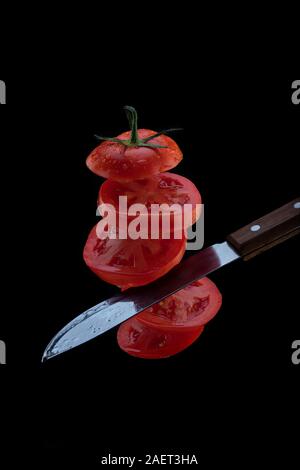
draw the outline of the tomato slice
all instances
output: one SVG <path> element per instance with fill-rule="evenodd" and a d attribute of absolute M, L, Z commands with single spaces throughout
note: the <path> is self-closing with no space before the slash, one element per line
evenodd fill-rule
<path fill-rule="evenodd" d="M 147 358 L 163 358 L 178 353 L 194 342 L 202 332 L 205 324 L 211 320 L 218 312 L 222 303 L 222 296 L 215 284 L 207 278 L 204 278 L 195 282 L 159 303 L 154 305 L 132 319 L 128 320 L 120 326 L 117 337 L 119 346 L 129 354 L 140 357 Z"/>
<path fill-rule="evenodd" d="M 109 204 L 113 205 L 119 214 L 119 196 L 127 196 L 127 207 L 137 203 L 145 205 L 150 215 L 151 204 L 166 204 L 169 206 L 177 204 L 182 213 L 183 205 L 190 204 L 192 209 L 192 214 L 191 221 L 189 225 L 193 225 L 199 217 L 200 213 L 201 196 L 195 185 L 188 179 L 182 176 L 172 173 L 165 172 L 142 180 L 133 181 L 129 183 L 124 183 L 108 180 L 103 183 L 100 188 L 98 199 L 98 204 Z"/>
<path fill-rule="evenodd" d="M 152 145 L 158 145 L 167 148 L 152 148 L 140 146 L 127 146 L 117 142 L 105 141 L 95 148 L 88 157 L 86 163 L 89 169 L 93 172 L 102 177 L 121 182 L 127 182 L 138 179 L 143 179 L 156 174 L 167 171 L 175 167 L 182 159 L 182 153 L 175 141 L 171 138 L 165 135 L 161 135 L 150 140 Z M 157 133 L 147 129 L 138 129 L 138 135 L 139 139 L 144 139 Z M 129 139 L 131 135 L 131 130 L 118 135 L 117 139 L 124 140 Z"/>
<path fill-rule="evenodd" d="M 97 236 L 96 225 L 91 231 L 84 248 L 83 257 L 88 267 L 99 277 L 109 283 L 116 285 L 124 290 L 130 287 L 145 285 L 164 275 L 180 262 L 185 252 L 186 242 L 184 235 L 179 239 L 167 239 L 163 240 L 141 239 L 133 240 L 129 238 L 124 240 L 107 238 L 103 240 Z"/>
<path fill-rule="evenodd" d="M 166 330 L 166 331 L 147 325 L 140 321 L 139 322 L 138 316 L 127 321 L 120 326 L 117 335 L 117 340 L 120 347 L 123 351 L 133 356 L 148 359 L 156 359 L 167 358 L 180 352 L 188 347 L 200 336 L 204 329 L 204 325 L 191 331 L 183 331 L 179 332 L 175 330 L 173 331 Z"/>
<path fill-rule="evenodd" d="M 154 305 L 138 315 L 138 319 L 145 324 L 155 326 L 164 330 L 181 330 L 182 328 L 191 330 L 196 327 L 204 325 L 212 319 L 218 312 L 222 304 L 222 296 L 216 285 L 209 278 L 204 278 L 194 282 L 188 286 L 174 294 L 168 297 L 159 303 Z"/>

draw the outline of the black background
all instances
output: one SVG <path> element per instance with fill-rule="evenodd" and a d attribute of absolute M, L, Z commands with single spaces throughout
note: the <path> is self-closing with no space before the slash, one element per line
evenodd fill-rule
<path fill-rule="evenodd" d="M 186 69 L 180 76 L 175 69 L 167 76 L 162 67 L 139 68 L 139 75 L 118 67 L 102 69 L 96 65 L 84 74 L 65 68 L 61 73 L 43 69 L 34 75 L 22 70 L 21 79 L 0 76 L 7 81 L 7 105 L 1 108 L 2 143 L 7 144 L 3 160 L 3 212 L 8 217 L 4 230 L 4 255 L 8 256 L 9 305 L 2 314 L 1 337 L 7 344 L 7 366 L 2 366 L 4 395 L 12 399 L 10 421 L 15 442 L 26 442 L 26 450 L 45 461 L 63 454 L 70 460 L 82 458 L 84 462 L 95 462 L 103 455 L 142 455 L 146 452 L 169 453 L 197 453 L 204 468 L 207 461 L 212 466 L 221 458 L 223 464 L 268 463 L 281 459 L 296 463 L 296 449 L 300 367 L 291 363 L 291 344 L 299 335 L 299 239 L 291 240 L 246 263 L 240 261 L 224 268 L 211 276 L 223 294 L 223 307 L 198 341 L 184 352 L 167 360 L 149 361 L 132 358 L 118 349 L 115 329 L 97 340 L 42 365 L 40 359 L 45 346 L 58 329 L 83 310 L 117 292 L 116 288 L 101 281 L 86 268 L 82 258 L 82 250 L 90 228 L 96 223 L 96 199 L 101 180 L 85 167 L 85 158 L 96 144 L 92 134 L 115 135 L 128 128 L 122 106 L 129 103 L 138 109 L 140 126 L 156 130 L 169 127 L 183 127 L 184 131 L 174 137 L 184 152 L 184 160 L 174 171 L 191 179 L 199 188 L 205 204 L 205 246 L 223 240 L 228 233 L 299 196 L 299 108 L 291 103 L 291 80 L 231 73 L 205 75 Z"/>

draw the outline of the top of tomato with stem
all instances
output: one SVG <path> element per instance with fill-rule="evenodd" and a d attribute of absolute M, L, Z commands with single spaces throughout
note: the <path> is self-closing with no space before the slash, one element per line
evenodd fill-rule
<path fill-rule="evenodd" d="M 123 133 L 116 137 L 109 137 L 95 136 L 99 139 L 104 141 L 94 149 L 88 157 L 86 162 L 89 169 L 98 175 L 115 181 L 124 182 L 145 178 L 168 170 L 175 167 L 182 159 L 182 153 L 175 141 L 165 134 L 180 129 L 170 129 L 157 132 L 146 129 L 138 129 L 137 124 L 137 112 L 132 106 L 125 106 L 125 108 L 131 130 Z"/>

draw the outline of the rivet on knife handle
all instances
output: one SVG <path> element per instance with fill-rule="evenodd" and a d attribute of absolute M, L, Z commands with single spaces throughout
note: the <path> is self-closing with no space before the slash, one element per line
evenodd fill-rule
<path fill-rule="evenodd" d="M 245 260 L 249 259 L 279 243 L 300 233 L 300 197 L 293 201 L 270 213 L 262 217 L 229 235 L 227 240 Z"/>

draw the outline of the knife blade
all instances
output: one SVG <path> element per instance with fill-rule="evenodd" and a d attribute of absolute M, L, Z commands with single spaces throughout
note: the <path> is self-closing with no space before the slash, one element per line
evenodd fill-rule
<path fill-rule="evenodd" d="M 87 310 L 75 318 L 56 334 L 50 342 L 44 352 L 42 362 L 52 358 L 93 339 L 178 291 L 195 281 L 240 258 L 248 259 L 299 233 L 300 221 L 300 198 L 293 201 L 233 233 L 227 237 L 227 241 L 209 247 L 194 255 L 188 257 L 162 278 L 143 287 L 129 289 L 126 293 L 121 294 L 104 301 Z"/>

